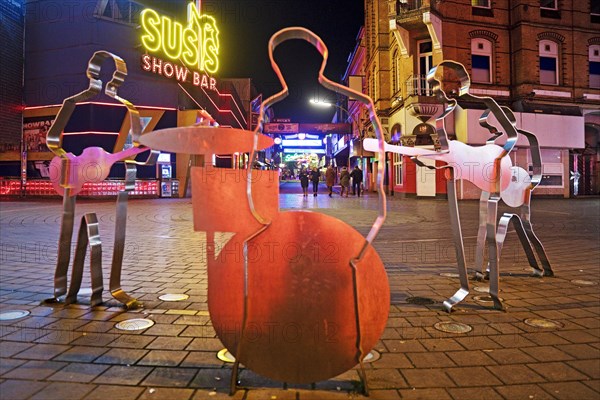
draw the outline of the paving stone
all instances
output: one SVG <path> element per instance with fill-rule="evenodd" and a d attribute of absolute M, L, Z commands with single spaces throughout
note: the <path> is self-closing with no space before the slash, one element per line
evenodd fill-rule
<path fill-rule="evenodd" d="M 0 398 L 8 400 L 25 400 L 48 385 L 50 383 L 44 382 L 37 382 L 35 381 L 25 382 L 21 380 L 4 380 L 0 385 Z"/>
<path fill-rule="evenodd" d="M 103 372 L 110 367 L 103 365 L 97 365 L 81 363 L 72 363 L 62 369 L 48 378 L 48 380 L 55 381 L 65 381 L 86 383 L 90 382 Z"/>
<path fill-rule="evenodd" d="M 184 389 L 172 388 L 158 387 L 156 388 L 146 388 L 141 395 L 137 400 L 154 400 L 158 399 L 181 400 L 187 400 L 191 398 L 194 393 L 194 389 Z"/>
<path fill-rule="evenodd" d="M 117 364 L 130 365 L 134 364 L 148 353 L 148 350 L 132 349 L 114 348 L 109 350 L 101 356 L 96 359 L 94 363 L 111 364 Z"/>
<path fill-rule="evenodd" d="M 115 400 L 136 400 L 140 394 L 144 391 L 144 388 L 138 387 L 119 386 L 113 385 L 98 385 L 92 392 L 85 397 L 85 400 L 108 400 L 106 399 Z"/>
<path fill-rule="evenodd" d="M 0 376 L 1 376 L 11 370 L 25 363 L 26 361 L 27 360 L 22 360 L 6 358 L 0 358 Z"/>
<path fill-rule="evenodd" d="M 196 369 L 188 368 L 160 368 L 155 368 L 146 378 L 141 384 L 145 386 L 155 386 L 178 387 L 187 387 L 196 374 Z M 195 387 L 192 383 L 191 387 Z"/>
<path fill-rule="evenodd" d="M 137 335 L 125 334 L 118 336 L 115 340 L 108 344 L 109 347 L 130 348 L 136 349 L 140 349 L 144 348 L 156 338 L 155 336 Z"/>
<path fill-rule="evenodd" d="M 497 349 L 490 351 L 484 353 L 486 354 L 500 364 L 515 364 L 522 363 L 535 362 L 535 359 L 519 349 Z"/>
<path fill-rule="evenodd" d="M 372 363 L 375 368 L 397 368 L 401 369 L 408 368 L 414 368 L 413 364 L 410 361 L 405 354 L 399 353 L 382 353 L 380 359 Z"/>
<path fill-rule="evenodd" d="M 434 366 L 440 368 L 449 367 L 453 367 L 457 365 L 446 355 L 442 352 L 428 352 L 426 353 L 407 353 L 406 355 L 412 363 L 416 368 L 428 368 Z"/>
<path fill-rule="evenodd" d="M 182 350 L 186 348 L 186 347 L 192 340 L 192 338 L 170 337 L 158 337 L 151 343 L 145 348 L 150 349 L 176 350 Z"/>
<path fill-rule="evenodd" d="M 503 400 L 502 396 L 500 395 L 492 388 L 487 387 L 483 388 L 470 388 L 449 388 L 448 391 L 454 399 L 459 400 L 479 400 L 483 399 L 490 400 Z"/>
<path fill-rule="evenodd" d="M 224 348 L 224 346 L 219 339 L 213 338 L 197 338 L 192 340 L 192 341 L 186 348 L 186 350 L 195 351 L 212 351 L 217 352 Z"/>
<path fill-rule="evenodd" d="M 524 365 L 515 364 L 513 365 L 487 366 L 487 368 L 497 377 L 506 384 L 516 384 L 531 383 L 544 382 L 545 380 L 543 377 Z"/>
<path fill-rule="evenodd" d="M 540 386 L 555 398 L 561 400 L 572 400 L 593 399 L 597 399 L 599 394 L 580 382 L 561 382 L 559 383 L 548 383 L 540 384 Z"/>
<path fill-rule="evenodd" d="M 555 398 L 537 385 L 531 384 L 524 384 L 522 385 L 506 385 L 495 387 L 495 390 L 499 393 L 506 399 L 525 399 L 546 400 L 550 400 Z"/>
<path fill-rule="evenodd" d="M 426 388 L 422 389 L 416 388 L 412 388 L 410 389 L 399 389 L 399 392 L 402 399 L 417 400 L 452 400 L 452 398 L 449 394 L 445 389 L 433 388 Z"/>
<path fill-rule="evenodd" d="M 366 370 L 367 378 L 368 383 L 370 388 L 375 389 L 391 389 L 404 388 L 408 386 L 397 369 L 388 368 L 384 369 Z"/>
<path fill-rule="evenodd" d="M 187 352 L 183 351 L 173 351 L 151 350 L 139 361 L 138 360 L 138 365 L 168 366 L 177 366 L 187 356 Z"/>
<path fill-rule="evenodd" d="M 500 384 L 502 383 L 486 369 L 483 367 L 462 367 L 460 368 L 446 368 L 445 371 L 448 376 L 460 387 L 477 386 L 491 386 Z"/>
<path fill-rule="evenodd" d="M 150 367 L 134 366 L 112 366 L 95 380 L 94 383 L 101 384 L 131 385 L 137 385 L 154 369 Z"/>
<path fill-rule="evenodd" d="M 539 361 L 559 361 L 572 360 L 573 357 L 555 347 L 551 346 L 539 346 L 537 347 L 523 348 L 522 351 L 530 355 Z"/>
<path fill-rule="evenodd" d="M 452 359 L 457 366 L 476 366 L 495 365 L 496 363 L 487 353 L 479 350 L 474 351 L 455 351 L 447 352 L 446 355 L 451 359 Z"/>
<path fill-rule="evenodd" d="M 427 350 L 419 341 L 415 340 L 383 340 L 384 344 L 388 351 L 392 353 L 397 353 L 420 352 L 426 352 Z"/>
<path fill-rule="evenodd" d="M 216 353 L 212 352 L 192 351 L 188 353 L 186 358 L 181 362 L 180 366 L 185 367 L 194 367 L 198 368 L 205 367 L 218 367 L 223 365 L 224 363 L 217 358 Z"/>
<path fill-rule="evenodd" d="M 201 368 L 189 386 L 191 387 L 209 389 L 228 389 L 230 381 L 231 373 L 231 369 Z"/>
<path fill-rule="evenodd" d="M 101 355 L 107 351 L 107 349 L 99 347 L 83 346 L 74 346 L 54 358 L 54 360 L 59 361 L 86 362 L 91 362 Z"/>
<path fill-rule="evenodd" d="M 185 326 L 180 325 L 160 324 L 156 324 L 144 331 L 144 335 L 163 336 L 176 336 L 184 330 Z"/>
<path fill-rule="evenodd" d="M 95 389 L 95 385 L 66 382 L 54 382 L 49 385 L 30 398 L 33 400 L 62 400 L 67 399 L 72 400 L 83 399 L 85 395 Z"/>
<path fill-rule="evenodd" d="M 401 372 L 409 386 L 409 387 L 422 388 L 442 387 L 443 388 L 451 387 L 455 386 L 453 382 L 445 373 L 443 369 L 414 369 L 412 370 L 402 370 Z"/>
<path fill-rule="evenodd" d="M 47 360 L 51 359 L 69 349 L 71 347 L 64 345 L 36 344 L 31 347 L 15 356 L 17 358 L 29 359 L 40 360 Z"/>
<path fill-rule="evenodd" d="M 67 363 L 51 361 L 28 361 L 3 375 L 3 378 L 14 379 L 23 379 L 42 380 L 46 378 L 67 365 Z"/>
<path fill-rule="evenodd" d="M 453 339 L 421 339 L 420 342 L 427 350 L 432 351 L 444 351 L 461 350 L 465 349 L 457 342 Z"/>
<path fill-rule="evenodd" d="M 15 342 L 10 342 L 0 341 L 0 357 L 10 357 L 23 351 L 31 347 L 32 345 L 31 343 Z"/>
<path fill-rule="evenodd" d="M 571 361 L 567 362 L 567 364 L 588 376 L 593 379 L 600 379 L 600 359 L 596 358 L 591 360 L 581 360 Z"/>

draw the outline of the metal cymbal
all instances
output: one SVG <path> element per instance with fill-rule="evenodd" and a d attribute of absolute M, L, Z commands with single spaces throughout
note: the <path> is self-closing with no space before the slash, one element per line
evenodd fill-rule
<path fill-rule="evenodd" d="M 249 152 L 253 149 L 254 132 L 240 129 L 232 128 L 201 126 L 189 126 L 185 127 L 171 128 L 149 132 L 141 137 L 140 143 L 153 149 L 177 153 L 194 154 L 232 154 L 236 152 Z M 273 145 L 273 140 L 269 137 L 259 133 L 257 150 L 261 150 L 267 148 Z"/>

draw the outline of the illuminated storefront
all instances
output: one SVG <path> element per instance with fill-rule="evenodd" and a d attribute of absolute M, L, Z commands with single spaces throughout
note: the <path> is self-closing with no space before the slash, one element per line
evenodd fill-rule
<path fill-rule="evenodd" d="M 123 58 L 127 65 L 128 75 L 118 94 L 133 103 L 139 109 L 144 131 L 196 124 L 207 111 L 220 126 L 248 129 L 249 103 L 256 95 L 249 79 L 221 79 L 218 75 L 220 46 L 218 21 L 210 15 L 204 15 L 195 3 L 182 0 L 164 3 L 165 9 L 147 8 L 134 1 L 88 0 L 77 2 L 59 2 L 41 0 L 25 2 L 25 61 L 23 125 L 23 153 L 14 148 L 3 152 L 0 162 L 0 194 L 55 195 L 48 179 L 48 164 L 54 155 L 45 146 L 45 135 L 64 99 L 84 89 L 89 84 L 85 72 L 88 59 L 96 50 L 107 50 Z M 77 155 L 86 147 L 98 146 L 111 153 L 123 148 L 129 130 L 126 108 L 103 94 L 91 101 L 78 105 L 65 129 L 64 148 Z M 187 181 L 188 164 L 201 162 L 182 154 L 162 155 L 162 165 L 138 167 L 136 195 L 157 196 L 166 164 L 170 164 L 173 181 Z M 116 194 L 124 173 L 124 166 L 118 162 L 112 168 L 107 182 L 88 183 L 82 194 L 96 196 Z M 106 83 L 114 68 L 107 63 L 103 68 L 101 79 Z M 231 166 L 232 156 L 219 157 L 220 166 Z M 21 186 L 21 178 L 26 182 L 24 192 Z M 175 186 L 172 194 L 178 194 Z"/>

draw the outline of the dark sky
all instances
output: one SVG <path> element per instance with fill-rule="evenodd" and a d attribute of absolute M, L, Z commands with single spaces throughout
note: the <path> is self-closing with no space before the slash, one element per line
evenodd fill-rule
<path fill-rule="evenodd" d="M 310 29 L 322 38 L 328 47 L 330 56 L 326 71 L 328 77 L 338 83 L 346 68 L 348 56 L 355 46 L 359 28 L 364 22 L 363 0 L 203 0 L 202 5 L 202 13 L 209 14 L 216 18 L 220 31 L 220 67 L 218 77 L 227 78 L 250 77 L 259 91 L 266 97 L 278 91 L 280 86 L 269 62 L 267 48 L 269 37 L 281 28 L 292 26 L 300 26 Z M 290 89 L 290 94 L 287 99 L 274 106 L 276 117 L 283 118 L 291 118 L 295 122 L 327 122 L 331 120 L 333 109 L 322 109 L 308 104 L 309 99 L 316 97 L 327 100 L 336 101 L 332 93 L 320 88 L 316 80 L 318 69 L 321 63 L 321 55 L 309 44 L 302 41 L 291 41 L 278 46 L 275 54 Z"/>

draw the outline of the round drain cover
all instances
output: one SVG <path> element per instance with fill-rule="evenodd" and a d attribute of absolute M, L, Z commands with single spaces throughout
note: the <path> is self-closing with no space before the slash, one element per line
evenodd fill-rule
<path fill-rule="evenodd" d="M 459 274 L 457 273 L 440 273 L 440 276 L 454 278 L 458 278 L 459 276 Z"/>
<path fill-rule="evenodd" d="M 597 284 L 597 283 L 593 281 L 583 280 L 571 280 L 571 282 L 577 285 L 588 286 L 598 285 Z"/>
<path fill-rule="evenodd" d="M 154 325 L 155 321 L 148 319 L 136 318 L 138 319 L 130 319 L 122 321 L 116 324 L 115 328 L 122 330 L 129 331 L 133 331 L 146 329 Z"/>
<path fill-rule="evenodd" d="M 189 297 L 189 295 L 183 294 L 164 294 L 158 297 L 158 298 L 163 301 L 171 301 L 173 302 L 187 300 Z"/>
<path fill-rule="evenodd" d="M 474 296 L 474 300 L 484 303 L 493 303 L 493 300 L 491 296 Z M 499 297 L 498 299 L 499 299 L 502 303 L 503 299 Z"/>
<path fill-rule="evenodd" d="M 30 312 L 25 310 L 10 310 L 6 311 L 0 312 L 0 320 L 4 321 L 9 320 L 13 320 L 17 319 L 22 318 L 30 314 Z"/>
<path fill-rule="evenodd" d="M 408 297 L 406 300 L 407 303 L 421 305 L 430 305 L 435 303 L 435 301 L 431 299 L 423 297 Z"/>
<path fill-rule="evenodd" d="M 472 327 L 468 325 L 461 323 L 449 321 L 445 321 L 443 322 L 439 322 L 434 324 L 434 328 L 440 331 L 448 333 L 467 333 L 471 331 Z"/>
<path fill-rule="evenodd" d="M 544 328 L 556 329 L 561 328 L 565 325 L 557 321 L 543 319 L 535 318 L 529 318 L 524 320 L 524 323 L 528 325 L 533 327 Z"/>
<path fill-rule="evenodd" d="M 381 356 L 381 354 L 375 350 L 372 350 L 363 358 L 363 362 L 366 363 L 370 363 L 378 360 Z"/>
<path fill-rule="evenodd" d="M 217 358 L 222 361 L 225 362 L 230 363 L 234 363 L 235 361 L 235 357 L 227 350 L 229 349 L 224 348 L 217 353 Z"/>
<path fill-rule="evenodd" d="M 474 291 L 482 293 L 489 293 L 489 287 L 479 286 L 474 286 Z"/>

